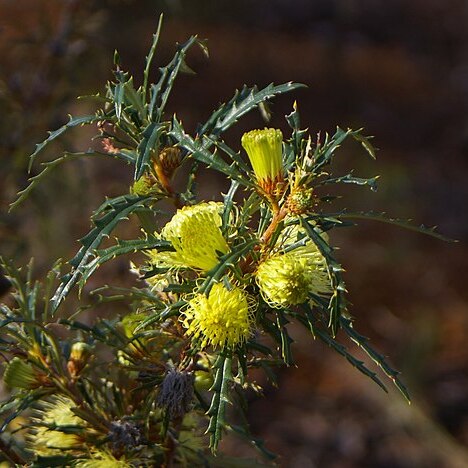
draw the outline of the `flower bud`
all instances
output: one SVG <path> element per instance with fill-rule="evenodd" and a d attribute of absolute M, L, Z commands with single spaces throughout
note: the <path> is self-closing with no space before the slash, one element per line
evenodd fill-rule
<path fill-rule="evenodd" d="M 313 194 L 313 189 L 312 188 L 308 189 L 294 189 L 291 193 L 287 199 L 286 206 L 287 211 L 291 214 L 298 215 L 306 213 L 312 209 L 315 204 L 315 200 Z"/>
<path fill-rule="evenodd" d="M 176 170 L 181 164 L 181 152 L 180 148 L 176 147 L 165 147 L 159 154 L 159 165 L 155 167 L 157 171 L 159 166 L 165 176 L 170 179 L 174 174 Z"/>
<path fill-rule="evenodd" d="M 67 367 L 72 377 L 76 377 L 83 369 L 86 365 L 88 361 L 91 354 L 92 347 L 84 342 L 77 342 L 72 345 L 69 360 L 67 364 Z"/>
<path fill-rule="evenodd" d="M 153 194 L 155 190 L 156 181 L 154 177 L 145 173 L 144 175 L 134 182 L 130 189 L 130 192 L 135 195 L 142 196 L 147 196 Z"/>
<path fill-rule="evenodd" d="M 195 381 L 194 385 L 196 390 L 199 391 L 209 390 L 212 386 L 214 382 L 213 376 L 211 372 L 203 370 L 199 370 L 195 371 Z"/>
<path fill-rule="evenodd" d="M 257 180 L 258 185 L 269 195 L 275 195 L 282 184 L 284 176 L 282 154 L 282 132 L 278 129 L 265 129 L 261 130 L 253 130 L 243 135 L 241 142 L 248 155 Z"/>

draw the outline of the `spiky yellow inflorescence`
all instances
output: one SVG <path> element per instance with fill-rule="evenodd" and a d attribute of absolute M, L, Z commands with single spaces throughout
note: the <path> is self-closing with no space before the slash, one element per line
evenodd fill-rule
<path fill-rule="evenodd" d="M 162 230 L 161 237 L 171 242 L 175 250 L 175 255 L 167 252 L 162 255 L 157 253 L 156 258 L 160 256 L 165 263 L 177 266 L 185 266 L 205 271 L 209 271 L 218 264 L 219 256 L 229 251 L 228 245 L 221 232 L 222 219 L 220 213 L 223 203 L 208 202 L 182 208 L 178 210 L 171 220 Z"/>
<path fill-rule="evenodd" d="M 133 466 L 124 460 L 119 460 L 114 457 L 111 453 L 103 451 L 95 450 L 90 454 L 90 458 L 80 460 L 73 465 L 76 468 L 129 468 Z"/>
<path fill-rule="evenodd" d="M 241 142 L 248 155 L 258 183 L 266 192 L 270 194 L 274 192 L 277 184 L 283 180 L 282 140 L 283 139 L 282 132 L 278 129 L 265 129 L 261 130 L 253 130 L 243 135 Z"/>
<path fill-rule="evenodd" d="M 227 346 L 232 348 L 244 342 L 250 335 L 253 321 L 246 292 L 236 286 L 229 290 L 222 283 L 216 283 L 212 288 L 208 296 L 204 294 L 198 294 L 188 302 L 188 306 L 183 312 L 184 317 L 183 324 L 187 330 L 187 334 L 197 340 L 201 340 L 201 347 L 203 348 L 208 345 L 215 347 L 222 347 Z"/>
<path fill-rule="evenodd" d="M 83 440 L 80 436 L 81 428 L 85 428 L 87 424 L 85 421 L 73 413 L 72 409 L 75 405 L 71 399 L 63 396 L 56 396 L 49 401 L 42 403 L 42 406 L 38 412 L 38 417 L 34 419 L 35 426 L 34 433 L 30 437 L 32 448 L 37 455 L 44 456 L 62 455 L 64 450 L 74 450 L 83 448 Z M 66 433 L 71 430 L 76 431 L 76 433 Z"/>
<path fill-rule="evenodd" d="M 5 370 L 3 378 L 6 385 L 12 388 L 32 389 L 41 385 L 39 378 L 32 365 L 17 357 L 14 357 Z"/>
<path fill-rule="evenodd" d="M 279 252 L 268 258 L 259 265 L 256 272 L 256 280 L 263 298 L 271 307 L 281 307 L 300 304 L 305 302 L 311 293 L 322 295 L 330 294 L 332 290 L 326 267 L 325 259 L 313 243 L 309 243 L 286 253 Z"/>

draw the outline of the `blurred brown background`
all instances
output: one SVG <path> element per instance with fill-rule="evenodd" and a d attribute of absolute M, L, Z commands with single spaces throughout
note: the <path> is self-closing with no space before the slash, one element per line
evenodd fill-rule
<path fill-rule="evenodd" d="M 364 175 L 382 174 L 377 195 L 351 186 L 345 191 L 350 209 L 379 210 L 430 225 L 438 224 L 441 232 L 461 242 L 450 244 L 384 225 L 368 223 L 337 233 L 332 240 L 339 246 L 357 327 L 401 370 L 415 402 L 408 407 L 392 387 L 387 396 L 333 352 L 292 326 L 297 367 L 280 371 L 280 389 L 267 388 L 265 399 L 251 399 L 250 416 L 253 433 L 265 439 L 269 448 L 281 454 L 280 467 L 468 467 L 468 274 L 468 220 L 466 206 L 468 199 L 468 3 L 460 0 L 359 0 L 247 0 L 233 1 L 145 0 L 0 0 L 0 252 L 23 264 L 33 255 L 40 274 L 58 257 L 70 258 L 78 247 L 75 241 L 87 231 L 89 213 L 106 196 L 125 192 L 132 174 L 117 162 L 85 160 L 61 167 L 21 208 L 7 215 L 7 208 L 17 190 L 25 186 L 27 158 L 46 131 L 63 125 L 67 115 L 93 111 L 92 103 L 74 100 L 77 95 L 96 93 L 110 77 L 113 49 L 119 50 L 124 68 L 139 74 L 161 10 L 167 15 L 156 64 L 163 65 L 173 56 L 174 44 L 194 33 L 209 40 L 210 61 L 194 51 L 188 59 L 198 76 L 183 76 L 177 84 L 170 106 L 192 131 L 220 101 L 228 99 L 243 83 L 263 85 L 293 80 L 305 83 L 310 87 L 274 101 L 272 125 L 287 129 L 283 118 L 297 98 L 303 122 L 313 132 L 341 127 L 365 127 L 379 149 L 377 164 L 365 158 L 354 144 L 342 148 L 336 169 L 355 167 Z M 65 149 L 88 149 L 91 132 L 78 129 L 49 149 L 48 157 L 55 157 Z M 127 260 L 123 259 L 98 275 L 96 283 L 128 280 Z M 259 114 L 251 114 L 226 136 L 237 149 L 242 131 L 264 125 Z M 224 182 L 204 182 L 202 192 L 206 197 L 225 189 Z M 225 450 L 238 455 L 237 441 L 228 439 Z"/>

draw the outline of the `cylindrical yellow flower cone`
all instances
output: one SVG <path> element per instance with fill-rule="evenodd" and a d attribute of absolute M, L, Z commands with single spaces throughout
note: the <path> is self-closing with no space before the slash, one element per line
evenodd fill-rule
<path fill-rule="evenodd" d="M 282 132 L 278 129 L 265 129 L 261 130 L 254 130 L 244 134 L 241 141 L 242 145 L 247 153 L 259 185 L 267 194 L 271 195 L 275 193 L 278 184 L 282 182 L 284 177 L 282 153 Z"/>

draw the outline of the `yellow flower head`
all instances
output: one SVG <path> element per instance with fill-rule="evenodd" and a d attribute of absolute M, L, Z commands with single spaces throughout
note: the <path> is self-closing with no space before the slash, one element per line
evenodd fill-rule
<path fill-rule="evenodd" d="M 283 180 L 282 142 L 282 132 L 278 129 L 265 129 L 261 130 L 254 130 L 244 134 L 242 138 L 241 142 L 248 155 L 259 185 L 268 193 L 272 193 L 276 187 L 277 183 Z"/>
<path fill-rule="evenodd" d="M 318 294 L 327 294 L 331 292 L 331 286 L 326 267 L 325 260 L 314 244 L 310 243 L 305 246 L 301 247 L 287 253 L 278 253 L 268 258 L 259 265 L 256 272 L 256 280 L 263 298 L 271 307 L 281 307 L 300 304 L 305 302 L 311 293 Z"/>
<path fill-rule="evenodd" d="M 13 388 L 32 389 L 40 386 L 39 378 L 32 365 L 17 357 L 14 357 L 6 368 L 3 377 L 5 384 L 9 387 Z"/>
<path fill-rule="evenodd" d="M 105 451 L 95 450 L 90 454 L 90 458 L 81 460 L 74 464 L 74 467 L 79 468 L 129 468 L 132 466 L 124 460 L 119 460 L 114 457 L 111 453 Z"/>
<path fill-rule="evenodd" d="M 69 398 L 61 396 L 56 396 L 50 401 L 42 403 L 42 407 L 38 412 L 38 417 L 33 419 L 37 425 L 34 429 L 34 433 L 30 437 L 32 448 L 37 455 L 44 456 L 62 455 L 64 450 L 74 450 L 83 448 L 83 439 L 79 433 L 67 433 L 65 430 L 84 428 L 86 426 L 86 422 L 73 413 L 72 408 L 76 405 Z"/>
<path fill-rule="evenodd" d="M 222 283 L 216 283 L 212 288 L 208 296 L 204 294 L 199 294 L 189 301 L 188 306 L 183 313 L 185 317 L 182 323 L 187 330 L 187 334 L 193 336 L 194 339 L 200 339 L 202 348 L 208 345 L 223 347 L 227 346 L 232 348 L 248 339 L 251 333 L 252 319 L 247 296 L 241 288 L 233 287 L 230 291 Z"/>
<path fill-rule="evenodd" d="M 209 202 L 191 206 L 187 206 L 178 210 L 171 220 L 162 230 L 161 237 L 171 242 L 176 253 L 166 252 L 157 254 L 156 258 L 160 255 L 163 262 L 177 266 L 187 266 L 205 271 L 209 271 L 218 264 L 219 256 L 228 252 L 229 248 L 222 234 L 221 229 L 222 220 L 220 215 L 221 203 Z"/>

